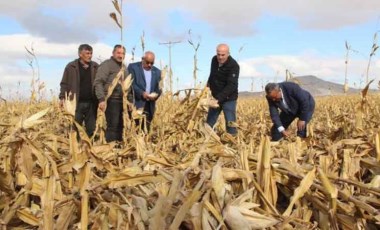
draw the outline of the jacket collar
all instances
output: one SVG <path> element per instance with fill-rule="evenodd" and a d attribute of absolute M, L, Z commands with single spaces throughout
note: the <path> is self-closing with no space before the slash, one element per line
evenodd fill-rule
<path fill-rule="evenodd" d="M 140 62 L 137 62 L 137 64 L 142 72 L 143 73 L 144 73 L 144 69 L 142 65 L 142 64 L 141 60 Z M 153 77 L 155 72 L 156 72 L 156 70 L 155 66 L 152 66 L 151 70 L 150 70 L 152 74 L 152 78 Z"/>
<path fill-rule="evenodd" d="M 79 68 L 79 58 L 76 59 L 69 63 L 69 65 L 75 68 Z M 93 61 L 90 61 L 89 66 L 91 69 L 96 68 L 96 66 Z"/>
<path fill-rule="evenodd" d="M 121 67 L 123 63 L 124 62 L 119 62 L 111 56 L 110 59 L 114 62 Z"/>

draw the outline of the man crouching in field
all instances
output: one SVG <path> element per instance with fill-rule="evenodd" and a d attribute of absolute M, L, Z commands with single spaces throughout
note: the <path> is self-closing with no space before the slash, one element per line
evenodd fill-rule
<path fill-rule="evenodd" d="M 301 88 L 298 84 L 291 82 L 284 82 L 280 83 L 268 83 L 265 88 L 266 96 L 269 106 L 270 114 L 273 124 L 271 131 L 272 141 L 277 141 L 284 137 L 289 137 L 290 133 L 287 129 L 296 117 L 298 118 L 297 127 L 297 136 L 304 138 L 306 137 L 306 127 L 313 115 L 315 106 L 315 101 L 309 92 Z M 281 113 L 277 110 L 280 109 Z"/>
<path fill-rule="evenodd" d="M 82 125 L 84 121 L 87 136 L 91 137 L 95 129 L 96 120 L 97 102 L 93 89 L 93 85 L 98 66 L 97 62 L 91 61 L 93 49 L 90 45 L 86 44 L 79 45 L 78 52 L 79 58 L 67 64 L 60 84 L 60 93 L 59 97 L 60 101 L 60 106 L 63 107 L 64 102 L 66 95 L 70 96 L 69 99 L 72 100 L 76 97 L 77 103 L 75 113 L 75 121 Z"/>

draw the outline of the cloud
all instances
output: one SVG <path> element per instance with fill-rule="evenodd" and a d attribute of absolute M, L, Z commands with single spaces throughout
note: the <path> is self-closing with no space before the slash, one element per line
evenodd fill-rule
<path fill-rule="evenodd" d="M 98 1 L 94 5 L 94 1 L 86 0 L 80 0 L 76 1 L 72 0 L 62 1 L 34 0 L 20 0 L 16 1 L 2 1 L 0 4 L 0 14 L 11 18 L 15 20 L 29 33 L 34 36 L 43 37 L 52 42 L 67 43 L 94 43 L 99 41 L 99 31 L 105 32 L 115 29 L 114 23 L 110 20 L 109 13 L 113 10 L 111 1 Z"/>
<path fill-rule="evenodd" d="M 0 52 L 3 54 L 2 57 L 7 57 L 7 59 L 11 59 L 26 60 L 27 54 L 25 47 L 29 49 L 33 48 L 38 58 L 61 59 L 77 58 L 77 51 L 79 44 L 75 43 L 66 44 L 62 44 L 57 42 L 52 42 L 45 38 L 37 36 L 33 36 L 28 34 L 12 34 L 10 35 L 0 35 Z M 93 56 L 95 58 L 99 57 L 102 59 L 107 59 L 112 55 L 112 51 L 113 47 L 103 43 L 95 43 L 91 44 L 94 53 Z M 129 60 L 132 56 L 128 53 L 125 59 Z"/>
<path fill-rule="evenodd" d="M 76 22 L 65 22 L 65 20 L 51 15 L 41 15 L 41 12 L 35 11 L 30 14 L 23 17 L 22 21 L 24 26 L 35 35 L 45 37 L 49 41 L 63 43 L 67 44 L 76 41 L 80 42 L 93 43 L 97 41 L 98 39 L 95 32 L 92 28 L 86 28 L 86 24 L 80 24 Z"/>
<path fill-rule="evenodd" d="M 182 15 L 184 22 L 189 23 L 186 27 L 184 24 L 184 30 L 187 30 L 190 26 L 191 22 L 205 22 L 209 24 L 214 31 L 221 35 L 230 36 L 242 36 L 251 34 L 256 31 L 252 24 L 261 16 L 261 7 L 257 7 L 257 2 L 249 0 L 240 0 L 238 4 L 232 1 L 220 0 L 200 1 L 202 0 L 187 1 L 161 0 L 159 4 L 151 4 L 151 1 L 147 0 L 131 0 L 130 2 L 139 7 L 150 20 L 151 21 L 150 28 L 155 31 L 157 30 L 156 34 L 160 35 L 161 28 L 165 28 L 165 30 L 171 30 L 170 23 L 170 16 L 173 12 Z"/>
<path fill-rule="evenodd" d="M 67 58 L 76 53 L 78 45 L 74 44 L 64 44 L 54 43 L 48 42 L 46 38 L 31 35 L 27 34 L 13 34 L 9 35 L 0 35 L 0 44 L 3 44 L 0 47 L 0 52 L 4 54 L 11 59 L 26 59 L 27 53 L 25 47 L 29 49 L 33 47 L 38 57 L 45 58 Z"/>
<path fill-rule="evenodd" d="M 194 23 L 205 22 L 218 34 L 224 36 L 244 36 L 256 33 L 255 23 L 264 15 L 271 15 L 275 17 L 285 17 L 294 19 L 301 28 L 306 29 L 329 30 L 364 23 L 371 20 L 375 21 L 379 17 L 380 1 L 376 0 L 349 0 L 311 0 L 307 1 L 299 0 L 278 1 L 274 0 L 259 0 L 255 1 L 249 0 L 230 1 L 224 0 L 194 0 L 190 1 L 162 0 L 153 4 L 151 0 L 131 0 L 124 3 L 125 19 L 127 23 L 140 24 L 152 31 L 154 35 L 166 37 L 174 34 L 180 36 L 172 23 L 171 13 L 176 12 L 183 17 L 184 22 L 190 25 L 183 24 L 186 30 Z M 60 1 L 38 0 L 19 0 L 17 1 L 1 1 L 0 6 L 0 14 L 8 16 L 18 21 L 25 30 L 35 36 L 46 37 L 48 41 L 64 43 L 81 42 L 98 42 L 102 32 L 115 32 L 116 27 L 107 14 L 114 10 L 111 1 L 99 1 L 95 4 L 93 0 L 74 0 Z M 140 12 L 144 15 L 135 18 L 135 12 Z M 161 31 L 170 31 L 165 34 Z"/>
<path fill-rule="evenodd" d="M 267 4 L 271 5 L 270 10 L 274 15 L 280 15 L 289 16 L 296 19 L 296 20 L 302 28 L 309 29 L 334 29 L 364 23 L 370 20 L 375 20 L 379 18 L 380 1 L 374 0 L 368 0 L 364 2 L 360 0 L 352 0 L 348 2 L 345 0 L 334 0 L 330 1 L 326 0 L 312 0 L 310 1 L 295 0 L 288 2 L 280 2 L 276 1 L 277 4 Z"/>
<path fill-rule="evenodd" d="M 241 61 L 243 62 L 239 62 L 240 70 L 240 77 L 262 77 L 264 76 L 263 73 L 262 73 L 258 71 L 256 66 L 251 62 L 253 61 Z"/>
<path fill-rule="evenodd" d="M 339 28 L 364 23 L 370 20 L 376 20 L 379 16 L 380 1 L 376 0 L 367 0 L 364 4 L 362 0 L 351 0 L 349 3 L 345 0 L 308 0 L 310 1 L 298 0 L 281 1 L 271 0 L 259 0 L 255 1 L 249 0 L 241 0 L 237 2 L 224 0 L 211 0 L 207 1 L 201 0 L 186 1 L 166 0 L 161 0 L 159 4 L 151 4 L 151 0 L 131 0 L 131 2 L 139 6 L 151 18 L 156 20 L 155 27 L 162 28 L 166 28 L 167 24 L 165 20 L 168 17 L 169 13 L 174 11 L 185 12 L 194 20 L 207 22 L 219 34 L 225 36 L 242 36 L 252 34 L 255 32 L 254 24 L 264 15 L 272 15 L 275 17 L 286 17 L 293 18 L 301 28 L 308 29 L 326 30 Z"/>
<path fill-rule="evenodd" d="M 285 73 L 288 69 L 294 76 L 314 75 L 322 79 L 342 84 L 344 83 L 346 67 L 344 61 L 341 57 L 327 57 L 311 55 L 271 55 L 262 57 L 243 60 L 239 62 L 241 69 L 241 82 L 246 82 L 250 78 L 254 78 L 258 80 L 274 81 L 276 79 L 280 81 L 285 79 Z M 361 59 L 353 59 L 349 61 L 347 68 L 347 74 L 349 85 L 364 86 L 367 65 L 369 61 Z M 380 79 L 375 74 L 380 72 L 380 60 L 374 60 L 370 65 L 369 79 Z"/>
<path fill-rule="evenodd" d="M 31 69 L 21 68 L 20 67 L 21 65 L 11 61 L 3 63 L 0 66 L 1 86 L 10 87 L 15 87 L 16 85 L 30 81 L 32 78 L 32 73 Z"/>
<path fill-rule="evenodd" d="M 16 34 L 12 35 L 0 35 L 0 54 L 0 70 L 2 93 L 7 87 L 14 90 L 18 88 L 19 84 L 25 88 L 25 92 L 29 92 L 30 88 L 29 85 L 32 78 L 32 69 L 26 64 L 27 57 L 24 45 L 29 47 L 32 43 L 40 63 L 41 71 L 41 78 L 46 84 L 46 89 L 58 89 L 64 65 L 77 57 L 77 52 L 78 44 L 63 44 L 51 42 L 45 38 L 32 36 L 25 34 Z M 319 55 L 315 52 L 301 52 L 300 54 L 292 55 L 271 55 L 239 60 L 240 68 L 240 90 L 250 90 L 251 78 L 254 78 L 255 83 L 267 81 L 273 81 L 275 78 L 280 81 L 285 78 L 286 68 L 296 76 L 309 75 L 314 75 L 325 80 L 341 83 L 344 82 L 345 65 L 343 57 L 327 57 Z M 357 57 L 353 54 L 348 64 L 348 74 L 349 84 L 359 86 L 361 81 L 363 86 L 365 80 L 366 68 L 369 61 L 361 56 Z M 110 57 L 112 52 L 112 46 L 102 43 L 93 43 L 94 53 L 93 60 L 100 62 L 99 59 L 104 60 Z M 369 74 L 370 78 L 380 79 L 375 75 L 380 72 L 380 59 L 374 55 Z M 179 83 L 181 87 L 188 87 L 192 85 L 191 80 L 183 78 Z M 189 70 L 185 68 L 177 72 L 180 77 Z M 208 74 L 208 69 L 204 72 L 199 74 L 199 76 Z M 126 59 L 128 62 L 132 57 L 128 53 Z"/>
<path fill-rule="evenodd" d="M 59 87 L 59 83 L 61 79 L 63 70 L 65 66 L 68 62 L 77 58 L 77 54 L 78 44 L 65 44 L 50 42 L 45 38 L 32 36 L 27 34 L 15 34 L 11 35 L 0 35 L 0 53 L 2 54 L 0 57 L 0 72 L 1 80 L 0 85 L 2 89 L 2 92 L 7 92 L 10 90 L 14 93 L 16 89 L 20 89 L 27 93 L 30 91 L 30 84 L 33 74 L 32 68 L 27 64 L 31 57 L 27 53 L 25 46 L 31 49 L 32 46 L 39 62 L 40 70 L 40 79 L 46 83 L 46 88 L 55 90 Z M 103 61 L 111 56 L 113 47 L 103 43 L 96 43 L 91 45 L 94 49 L 93 60 L 99 62 Z M 127 62 L 131 59 L 131 55 L 127 53 L 126 58 Z M 34 61 L 34 67 L 37 72 L 37 67 Z"/>

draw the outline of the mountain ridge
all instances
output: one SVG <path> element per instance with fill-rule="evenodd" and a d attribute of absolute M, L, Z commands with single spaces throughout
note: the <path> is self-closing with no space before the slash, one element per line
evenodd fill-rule
<path fill-rule="evenodd" d="M 332 82 L 321 79 L 313 75 L 308 75 L 304 76 L 301 76 L 295 77 L 289 80 L 297 83 L 304 89 L 308 91 L 314 96 L 319 96 L 340 95 L 344 95 L 344 85 L 342 84 Z M 242 91 L 244 92 L 239 92 L 239 96 L 245 97 L 254 96 L 263 96 L 265 93 L 262 91 L 258 92 L 254 92 Z M 347 92 L 347 94 L 357 94 L 362 90 L 353 88 L 350 87 Z"/>

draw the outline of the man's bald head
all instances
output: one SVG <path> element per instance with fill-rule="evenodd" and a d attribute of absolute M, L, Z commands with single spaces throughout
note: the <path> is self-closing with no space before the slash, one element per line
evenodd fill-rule
<path fill-rule="evenodd" d="M 227 60 L 229 56 L 230 52 L 229 54 L 229 46 L 226 44 L 219 44 L 216 49 L 218 63 L 220 64 L 224 64 Z"/>
<path fill-rule="evenodd" d="M 142 64 L 144 69 L 146 70 L 150 70 L 154 64 L 155 58 L 155 54 L 151 51 L 146 51 L 144 54 L 143 58 L 142 59 Z"/>
<path fill-rule="evenodd" d="M 217 51 L 220 50 L 221 51 L 225 51 L 229 52 L 229 46 L 226 44 L 222 44 L 224 43 L 220 44 L 217 46 Z"/>
<path fill-rule="evenodd" d="M 144 59 L 153 59 L 154 61 L 155 57 L 155 54 L 151 51 L 146 51 L 144 54 Z"/>

